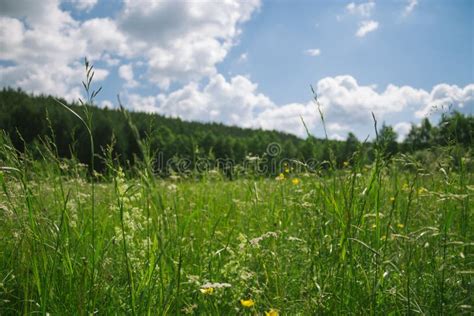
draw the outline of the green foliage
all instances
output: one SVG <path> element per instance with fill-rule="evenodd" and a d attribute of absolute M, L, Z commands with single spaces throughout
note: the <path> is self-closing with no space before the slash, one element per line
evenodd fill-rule
<path fill-rule="evenodd" d="M 436 161 L 435 168 L 419 163 L 409 154 L 387 160 L 382 152 L 376 154 L 374 164 L 366 165 L 356 153 L 348 166 L 328 174 L 295 173 L 290 169 L 277 179 L 266 178 L 225 180 L 213 171 L 207 172 L 204 177 L 160 179 L 149 173 L 148 138 L 138 144 L 143 159 L 136 158 L 133 176 L 121 168 L 110 152 L 117 145 L 112 143 L 99 158 L 105 167 L 104 175 L 94 174 L 95 191 L 91 192 L 86 167 L 75 159 L 64 159 L 57 155 L 53 141 L 44 141 L 39 158 L 26 148 L 22 153 L 15 149 L 9 137 L 2 133 L 0 137 L 0 315 L 34 314 L 69 315 L 103 314 L 170 315 L 184 314 L 207 315 L 261 315 L 273 308 L 283 315 L 348 314 L 447 314 L 473 314 L 472 275 L 474 229 L 472 228 L 474 176 L 465 169 L 468 157 L 463 156 L 457 169 L 448 149 L 432 158 Z M 256 304 L 250 308 L 242 306 L 240 299 L 252 299 Z"/>
<path fill-rule="evenodd" d="M 411 129 L 405 140 L 405 145 L 409 150 L 413 151 L 425 149 L 430 147 L 434 145 L 434 137 L 435 137 L 433 128 L 430 122 L 426 117 L 422 121 L 420 126 L 412 125 Z"/>
<path fill-rule="evenodd" d="M 131 112 L 130 116 L 141 138 L 149 137 L 152 152 L 160 151 L 165 161 L 174 157 L 193 158 L 197 154 L 202 157 L 227 158 L 240 162 L 249 154 L 263 156 L 269 143 L 275 142 L 281 144 L 285 153 L 292 154 L 289 158 L 300 158 L 298 149 L 306 143 L 295 136 L 279 132 L 245 129 L 214 123 L 207 124 L 192 122 L 185 122 L 179 119 L 169 118 L 154 114 L 138 113 Z M 88 164 L 90 160 L 90 149 L 87 131 L 81 126 L 81 122 L 62 107 L 50 96 L 31 96 L 19 90 L 4 88 L 0 93 L 0 128 L 11 136 L 15 148 L 23 150 L 25 146 L 32 148 L 37 140 L 51 135 L 46 116 L 50 120 L 60 156 L 68 158 L 75 157 L 81 162 Z M 95 152 L 100 153 L 115 138 L 113 151 L 114 157 L 124 166 L 133 165 L 137 157 L 141 155 L 137 141 L 127 121 L 119 110 L 90 107 L 93 137 L 95 141 Z M 85 118 L 80 104 L 69 104 L 64 100 L 60 101 Z M 102 171 L 105 167 L 102 161 L 96 157 L 95 162 L 96 170 Z"/>
<path fill-rule="evenodd" d="M 355 152 L 361 152 L 363 163 L 370 164 L 375 159 L 374 144 L 370 142 L 360 143 L 354 135 L 350 132 L 345 142 L 330 140 L 321 140 L 310 136 L 305 140 L 292 135 L 274 131 L 252 130 L 212 123 L 187 122 L 154 114 L 130 112 L 129 115 L 141 139 L 148 139 L 151 152 L 155 154 L 154 160 L 167 161 L 180 158 L 190 159 L 192 168 L 198 159 L 203 158 L 212 160 L 227 159 L 234 161 L 234 164 L 242 164 L 248 156 L 264 157 L 267 153 L 267 145 L 274 143 L 280 144 L 280 157 L 301 161 L 316 160 L 320 168 L 327 168 L 331 159 L 337 168 L 343 167 L 345 162 L 350 162 Z M 112 155 L 123 167 L 127 168 L 134 166 L 137 160 L 143 158 L 139 143 L 132 130 L 128 121 L 119 109 L 101 109 L 88 105 L 84 111 L 85 105 L 69 104 L 64 100 L 59 100 L 90 124 L 94 147 L 90 147 L 90 135 L 81 122 L 51 97 L 29 95 L 19 90 L 4 88 L 0 93 L 0 128 L 10 135 L 14 147 L 22 151 L 28 148 L 32 152 L 39 152 L 34 148 L 48 138 L 53 138 L 56 149 L 60 157 L 76 159 L 80 162 L 91 166 L 91 152 L 100 153 L 113 142 Z M 443 115 L 438 126 L 432 126 L 428 119 L 424 119 L 419 127 L 414 125 L 403 144 L 397 143 L 397 136 L 392 127 L 383 125 L 379 132 L 379 145 L 390 158 L 399 152 L 406 153 L 456 145 L 464 152 L 474 146 L 474 118 L 457 112 Z M 105 170 L 104 160 L 94 155 L 93 165 L 95 170 L 101 172 Z M 169 174 L 168 170 L 162 170 L 162 174 Z"/>
<path fill-rule="evenodd" d="M 391 126 L 388 126 L 384 124 L 383 123 L 382 127 L 379 132 L 379 141 L 382 146 L 383 150 L 389 157 L 392 156 L 398 152 L 398 147 L 397 138 L 398 136 Z"/>

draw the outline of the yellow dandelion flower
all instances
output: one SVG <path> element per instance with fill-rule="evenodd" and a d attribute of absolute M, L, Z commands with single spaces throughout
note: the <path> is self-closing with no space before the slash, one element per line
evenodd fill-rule
<path fill-rule="evenodd" d="M 404 228 L 404 224 L 400 223 L 399 224 L 398 222 L 397 227 L 402 228 Z"/>
<path fill-rule="evenodd" d="M 282 173 L 280 173 L 276 178 L 277 181 L 281 181 L 285 179 L 285 175 Z"/>
<path fill-rule="evenodd" d="M 290 169 L 286 168 L 285 167 L 285 171 L 284 169 L 285 173 L 289 173 L 290 171 Z"/>
<path fill-rule="evenodd" d="M 278 311 L 274 309 L 270 309 L 270 311 L 266 312 L 268 311 L 265 311 L 265 315 L 268 316 L 279 316 L 279 315 Z"/>
<path fill-rule="evenodd" d="M 298 185 L 300 182 L 301 181 L 297 178 L 293 178 L 295 179 L 292 179 L 292 184 L 294 185 Z"/>
<path fill-rule="evenodd" d="M 255 305 L 255 301 L 251 299 L 246 300 L 242 299 L 241 298 L 240 302 L 243 307 L 249 308 L 254 306 Z"/>
<path fill-rule="evenodd" d="M 210 287 L 206 287 L 208 288 L 201 288 L 200 291 L 202 294 L 209 295 L 213 293 L 214 292 L 214 288 Z"/>

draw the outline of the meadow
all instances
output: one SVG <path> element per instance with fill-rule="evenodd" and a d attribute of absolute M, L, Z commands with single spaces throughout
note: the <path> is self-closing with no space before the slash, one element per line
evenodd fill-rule
<path fill-rule="evenodd" d="M 218 170 L 163 178 L 154 175 L 150 160 L 145 158 L 130 170 L 123 169 L 106 150 L 101 157 L 107 167 L 103 173 L 90 173 L 87 167 L 76 160 L 59 158 L 52 142 L 43 146 L 40 160 L 27 151 L 21 153 L 14 148 L 6 134 L 0 136 L 1 167 L 0 180 L 0 314 L 82 315 L 86 314 L 179 315 L 265 315 L 372 314 L 389 315 L 412 314 L 473 314 L 473 256 L 472 201 L 474 178 L 468 167 L 472 162 L 469 155 L 453 158 L 455 149 L 447 149 L 430 165 L 420 163 L 409 155 L 384 156 L 382 149 L 370 165 L 355 157 L 342 168 L 321 168 L 312 172 L 297 170 L 293 164 L 282 165 L 277 178 L 245 174 L 230 180 Z"/>

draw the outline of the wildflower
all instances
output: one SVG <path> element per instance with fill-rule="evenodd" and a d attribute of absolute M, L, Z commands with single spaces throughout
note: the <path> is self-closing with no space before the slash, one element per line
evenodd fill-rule
<path fill-rule="evenodd" d="M 277 238 L 278 236 L 279 235 L 275 232 L 270 232 L 272 231 L 268 232 L 259 237 L 254 238 L 249 241 L 249 243 L 253 246 L 254 246 L 258 247 L 260 242 L 265 239 L 272 237 Z"/>
<path fill-rule="evenodd" d="M 297 178 L 293 178 L 295 179 L 292 179 L 292 184 L 294 185 L 298 185 L 300 182 L 301 181 Z"/>
<path fill-rule="evenodd" d="M 278 311 L 274 309 L 269 309 L 271 310 L 267 312 L 266 310 L 265 312 L 265 316 L 277 316 L 279 315 Z"/>
<path fill-rule="evenodd" d="M 290 169 L 286 168 L 285 168 L 284 172 L 287 173 L 291 172 L 290 171 Z"/>
<path fill-rule="evenodd" d="M 249 280 L 255 276 L 255 273 L 250 271 L 244 271 L 246 270 L 242 271 L 240 275 L 240 279 L 245 281 Z"/>
<path fill-rule="evenodd" d="M 403 227 L 404 229 L 404 224 L 400 223 L 398 223 L 397 226 L 398 227 L 402 229 Z"/>
<path fill-rule="evenodd" d="M 176 185 L 172 183 L 173 184 L 168 185 L 167 188 L 169 191 L 175 192 L 177 190 L 177 186 Z"/>
<path fill-rule="evenodd" d="M 285 179 L 285 175 L 282 173 L 281 173 L 275 178 L 277 181 L 281 181 Z"/>
<path fill-rule="evenodd" d="M 62 171 L 67 171 L 69 168 L 68 164 L 67 164 L 63 162 L 61 162 L 59 166 Z"/>
<path fill-rule="evenodd" d="M 343 163 L 344 167 L 348 167 L 349 166 L 349 162 L 348 161 L 344 161 Z"/>
<path fill-rule="evenodd" d="M 419 193 L 420 195 L 428 192 L 428 190 L 426 188 L 422 187 L 420 187 L 418 191 L 418 195 Z"/>
<path fill-rule="evenodd" d="M 393 202 L 395 201 L 395 197 L 390 197 L 390 201 Z"/>
<path fill-rule="evenodd" d="M 201 288 L 200 291 L 201 293 L 206 295 L 210 295 L 214 292 L 214 288 L 210 287 L 206 287 L 208 288 Z"/>
<path fill-rule="evenodd" d="M 255 305 L 255 301 L 251 299 L 246 300 L 242 299 L 241 298 L 240 302 L 243 307 L 249 308 L 254 306 Z"/>
<path fill-rule="evenodd" d="M 186 306 L 180 311 L 182 311 L 186 314 L 194 314 L 194 310 L 198 308 L 198 305 L 197 304 L 194 304 Z"/>
<path fill-rule="evenodd" d="M 206 289 L 210 288 L 215 289 L 226 288 L 231 287 L 231 284 L 227 283 L 209 283 L 209 282 L 201 286 L 202 289 Z"/>
<path fill-rule="evenodd" d="M 289 241 L 306 242 L 304 240 L 296 237 L 291 236 L 289 237 L 288 238 Z"/>

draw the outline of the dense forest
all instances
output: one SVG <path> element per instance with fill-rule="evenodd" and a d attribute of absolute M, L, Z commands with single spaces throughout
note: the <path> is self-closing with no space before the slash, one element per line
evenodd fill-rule
<path fill-rule="evenodd" d="M 240 165 L 251 157 L 276 156 L 290 160 L 310 161 L 322 168 L 330 161 L 338 167 L 350 164 L 351 158 L 356 151 L 363 153 L 363 161 L 370 163 L 373 158 L 375 143 L 358 140 L 354 134 L 349 133 L 346 141 L 324 140 L 311 137 L 302 139 L 290 134 L 274 131 L 247 129 L 215 123 L 188 122 L 155 114 L 132 112 L 124 112 L 119 109 L 88 107 L 92 123 L 92 131 L 96 156 L 95 161 L 95 169 L 100 171 L 104 168 L 103 161 L 100 157 L 106 147 L 110 148 L 116 160 L 124 166 L 131 166 L 142 154 L 134 128 L 138 133 L 140 139 L 145 140 L 150 152 L 162 161 L 167 162 L 179 159 L 187 159 L 191 168 L 201 157 L 212 162 L 224 159 Z M 89 135 L 79 119 L 61 105 L 51 96 L 33 96 L 18 89 L 4 88 L 0 92 L 0 128 L 8 134 L 14 146 L 21 151 L 27 149 L 38 155 L 45 142 L 54 143 L 58 156 L 66 158 L 74 158 L 85 164 L 90 163 L 91 149 L 89 142 Z M 425 159 L 428 151 L 433 155 L 433 150 L 457 143 L 465 151 L 473 147 L 474 131 L 474 117 L 453 111 L 442 115 L 438 125 L 432 125 L 428 119 L 423 119 L 420 125 L 412 125 L 411 130 L 402 144 L 397 142 L 397 135 L 392 127 L 382 124 L 378 131 L 378 144 L 382 145 L 386 154 L 392 156 L 398 153 L 422 153 L 420 159 Z M 67 104 L 65 100 L 60 100 L 80 115 L 84 115 L 83 106 L 76 103 Z M 275 152 L 269 152 L 268 144 L 278 144 Z M 168 174 L 170 170 L 159 170 Z"/>

